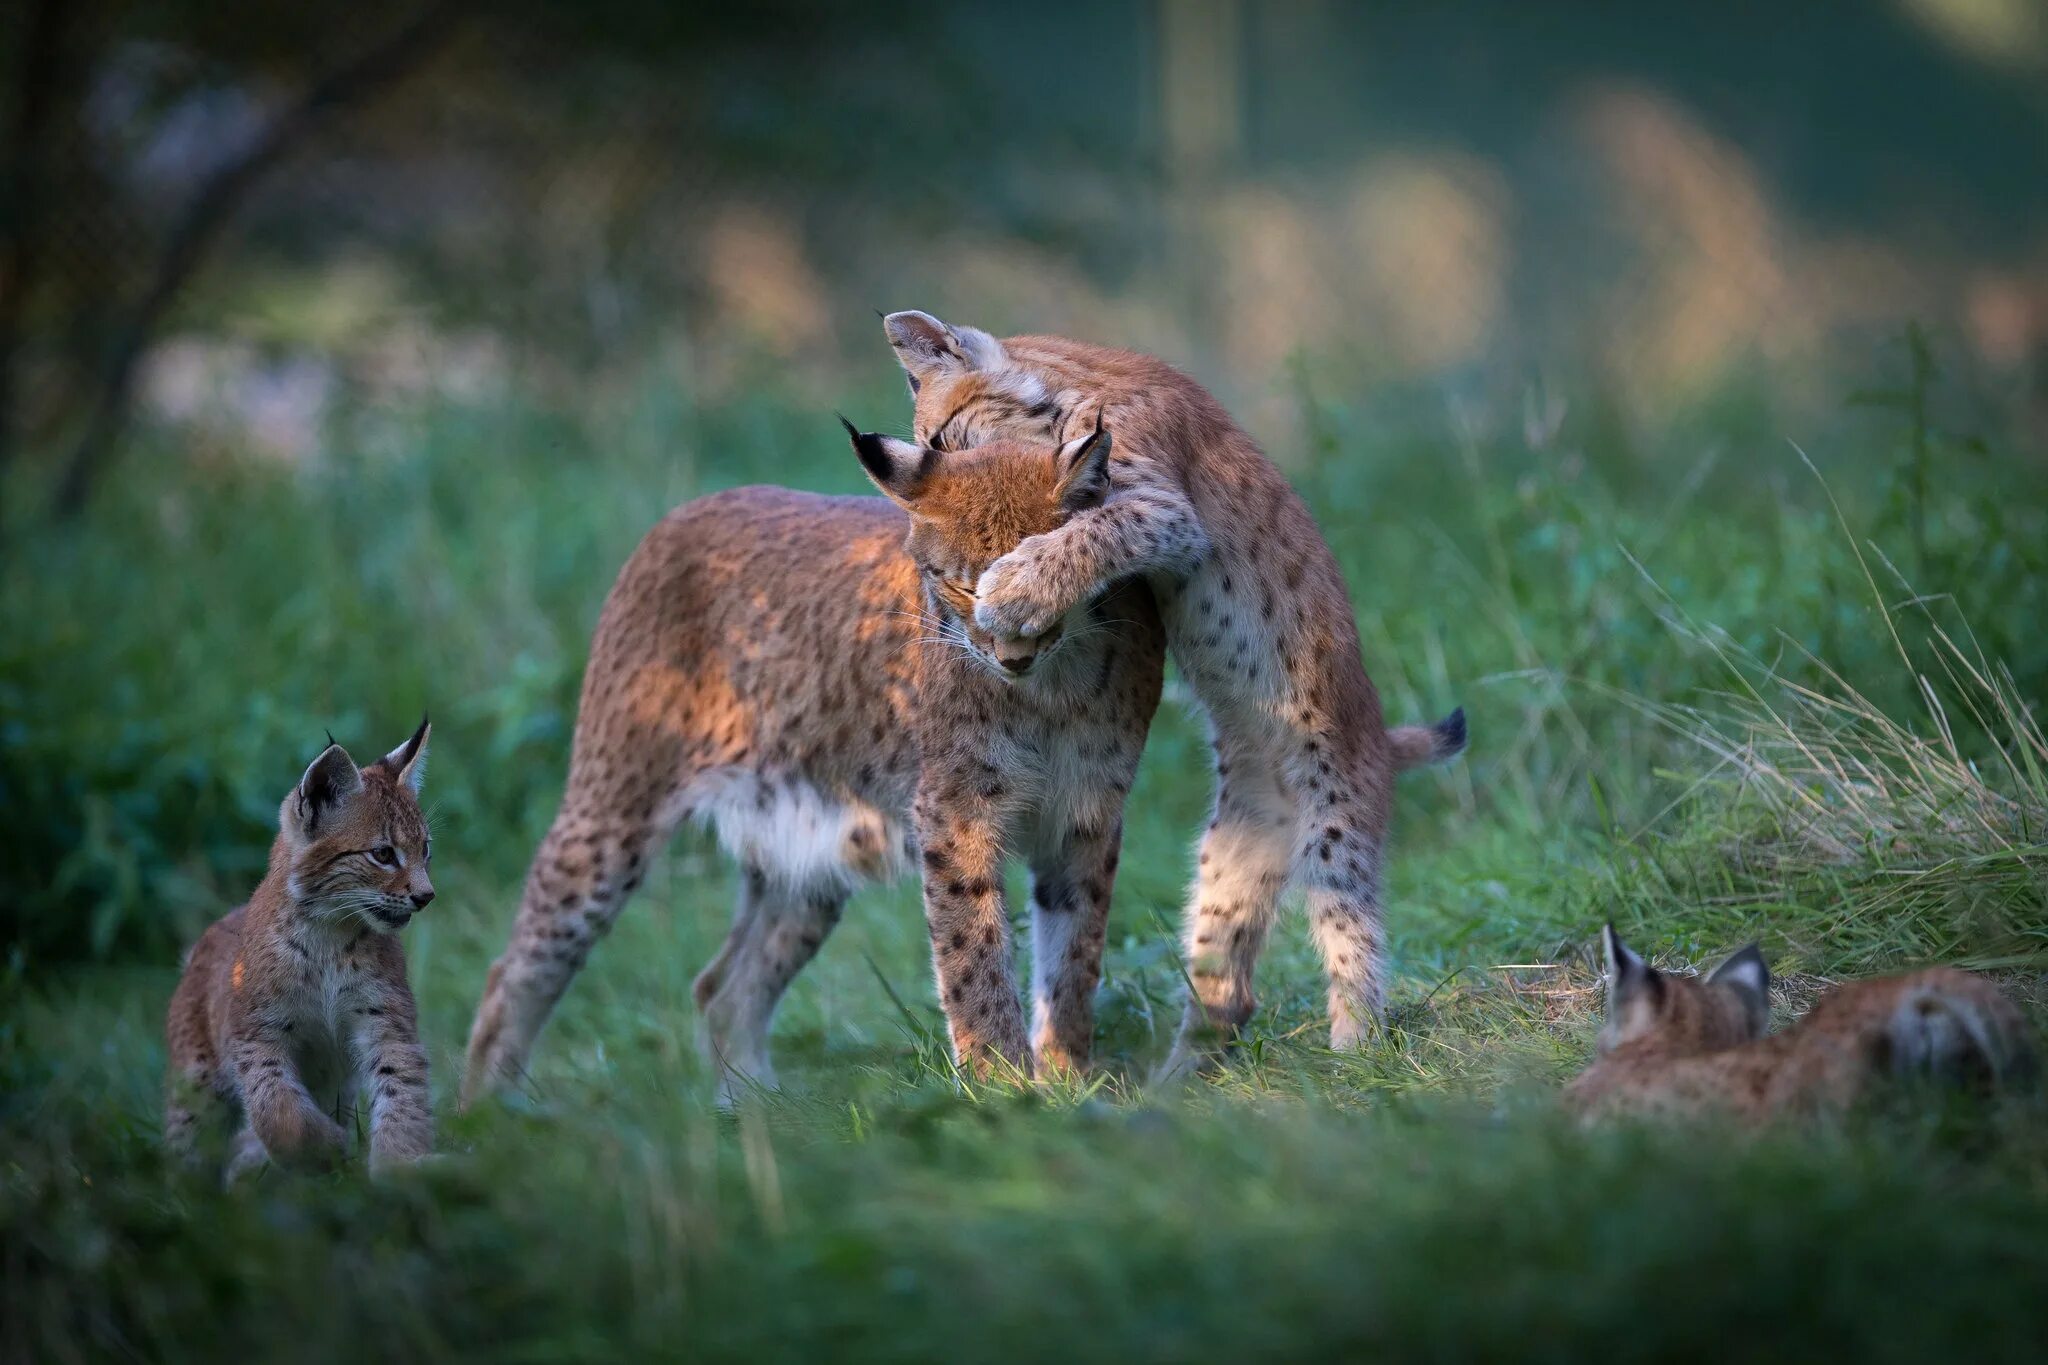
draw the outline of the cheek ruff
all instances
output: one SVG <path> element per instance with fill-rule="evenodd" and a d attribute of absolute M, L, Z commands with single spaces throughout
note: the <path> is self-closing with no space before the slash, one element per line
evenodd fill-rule
<path fill-rule="evenodd" d="M 408 924 L 412 916 L 411 909 L 395 909 L 380 905 L 372 908 L 369 915 L 378 927 L 394 933 Z"/>

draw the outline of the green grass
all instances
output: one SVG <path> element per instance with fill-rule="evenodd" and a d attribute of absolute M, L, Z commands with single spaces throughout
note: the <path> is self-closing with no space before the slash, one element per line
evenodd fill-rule
<path fill-rule="evenodd" d="M 2042 589 L 2048 510 L 2030 471 L 1986 461 L 1958 467 L 1922 513 L 1926 560 L 1894 576 L 1896 481 L 1852 447 L 1822 462 L 1840 512 L 1793 452 L 1775 446 L 1696 465 L 1712 431 L 1652 450 L 1387 435 L 1358 415 L 1318 410 L 1296 475 L 1346 564 L 1372 669 L 1397 718 L 1468 706 L 1475 739 L 1465 762 L 1403 781 L 1387 903 L 1396 986 L 1386 1040 L 1356 1057 L 1319 1048 L 1320 974 L 1293 918 L 1262 965 L 1252 1037 L 1221 1074 L 1182 1093 L 1145 1090 L 1180 1008 L 1173 928 L 1208 790 L 1198 721 L 1164 707 L 1133 799 L 1101 1003 L 1101 1074 L 1089 1083 L 1032 1095 L 964 1089 L 947 1073 L 913 886 L 867 892 L 790 996 L 776 1034 L 786 1093 L 724 1118 L 694 1052 L 688 982 L 723 934 L 734 878 L 707 843 L 681 838 L 557 1011 L 521 1097 L 460 1117 L 451 1102 L 469 1015 L 560 787 L 584 643 L 609 579 L 645 526 L 681 498 L 754 477 L 850 491 L 859 481 L 826 413 L 784 396 L 701 410 L 654 383 L 605 419 L 503 407 L 361 414 L 317 471 L 197 463 L 138 439 L 120 481 L 78 528 L 13 527 L 0 597 L 0 888 L 10 960 L 0 991 L 0 1340 L 9 1359 L 1039 1358 L 1860 1356 L 2026 1358 L 2048 1334 L 2048 1113 L 2034 1096 L 1985 1110 L 1909 1104 L 1804 1138 L 1572 1130 L 1547 1099 L 1588 1053 L 1599 1006 L 1588 946 L 1607 917 L 1665 962 L 1698 962 L 1757 935 L 1799 999 L 1825 977 L 1939 959 L 1998 967 L 2038 1017 L 2048 956 L 2048 762 L 2031 709 L 2048 677 Z M 226 1196 L 163 1166 L 156 1151 L 161 1019 L 181 943 L 254 884 L 277 800 L 328 728 L 356 748 L 391 745 L 432 707 L 438 903 L 406 933 L 451 1160 L 396 1182 L 271 1177 Z"/>

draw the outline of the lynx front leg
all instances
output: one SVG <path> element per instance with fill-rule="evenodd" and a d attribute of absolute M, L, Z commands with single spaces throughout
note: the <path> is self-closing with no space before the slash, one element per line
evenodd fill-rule
<path fill-rule="evenodd" d="M 1033 859 L 1032 1046 L 1041 1075 L 1056 1071 L 1082 1073 L 1088 1066 L 1094 1034 L 1094 996 L 1101 977 L 1101 962 L 1121 835 L 1120 823 L 1102 830 L 1069 830 L 1056 848 Z"/>
<path fill-rule="evenodd" d="M 232 1139 L 228 1158 L 222 1174 L 222 1187 L 231 1187 L 250 1174 L 269 1166 L 269 1155 L 253 1127 L 244 1125 Z"/>
<path fill-rule="evenodd" d="M 999 832 L 991 818 L 960 813 L 971 797 L 959 802 L 920 791 L 917 814 L 924 860 L 924 902 L 942 1008 L 947 1016 L 956 1062 L 977 1079 L 1014 1072 L 1029 1075 L 1031 1066 L 1022 1011 L 1012 969 L 1010 935 L 1002 876 L 1002 853 Z"/>
<path fill-rule="evenodd" d="M 410 1000 L 389 999 L 358 1008 L 356 1046 L 362 1083 L 370 1098 L 370 1166 L 373 1174 L 429 1156 L 432 1149 L 432 1126 L 427 1057 L 417 1038 L 415 1011 Z"/>
<path fill-rule="evenodd" d="M 317 1105 L 298 1076 L 279 1031 L 259 1023 L 237 1048 L 235 1062 L 250 1131 L 270 1158 L 283 1164 L 322 1169 L 337 1164 L 345 1153 L 347 1137 L 340 1125 Z M 233 1166 L 245 1164 L 246 1144 L 238 1140 Z"/>
<path fill-rule="evenodd" d="M 1210 553 L 1210 543 L 1189 500 L 1176 486 L 1145 482 L 1113 494 L 1105 504 L 1078 513 L 1058 529 L 1028 538 L 984 571 L 977 588 L 976 622 L 985 630 L 1002 637 L 1035 636 L 1117 580 L 1128 577 L 1188 574 Z M 1113 484 L 1140 477 L 1135 471 L 1113 470 Z"/>

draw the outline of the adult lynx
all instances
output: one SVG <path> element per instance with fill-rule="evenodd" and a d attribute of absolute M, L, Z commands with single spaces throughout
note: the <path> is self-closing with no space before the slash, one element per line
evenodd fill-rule
<path fill-rule="evenodd" d="M 623 569 L 601 615 L 586 673 L 566 795 L 532 866 L 510 944 L 493 968 L 471 1032 L 464 1099 L 518 1073 L 546 1016 L 674 827 L 689 819 L 714 827 L 743 870 L 731 934 L 695 983 L 703 1043 L 720 1069 L 722 1098 L 741 1082 L 774 1083 L 767 1042 L 772 1013 L 791 979 L 816 953 L 857 883 L 920 861 L 939 994 L 958 1060 L 975 1071 L 1085 1066 L 1125 800 L 1161 687 L 1164 647 L 1149 590 L 1131 582 L 1077 608 L 1028 642 L 997 641 L 973 625 L 974 582 L 1001 553 L 1100 502 L 1113 438 L 1097 427 L 1062 445 L 1009 443 L 946 454 L 849 428 L 861 464 L 885 498 L 831 497 L 758 486 L 716 494 L 678 507 L 647 536 Z M 1025 859 L 1032 875 L 1033 1024 L 1029 1037 L 1014 980 L 1002 871 L 1006 851 Z"/>
<path fill-rule="evenodd" d="M 1231 1035 L 1252 1015 L 1252 976 L 1283 889 L 1300 889 L 1327 972 L 1331 1044 L 1357 1045 L 1383 1011 L 1381 861 L 1395 774 L 1405 766 L 1454 757 L 1467 742 L 1462 710 L 1433 728 L 1385 726 L 1379 698 L 1362 664 L 1355 618 L 1340 570 L 1303 502 L 1280 472 L 1205 389 L 1156 358 L 1053 337 L 997 338 L 913 311 L 886 317 L 885 330 L 910 380 L 917 438 L 942 450 L 993 439 L 1058 440 L 1097 413 L 1119 433 L 1108 498 L 994 562 L 978 579 L 975 620 L 999 640 L 1029 640 L 1115 582 L 1140 575 L 1154 588 L 1172 656 L 1210 713 L 1216 750 L 1217 794 L 1185 927 L 1185 951 L 1194 991 L 1169 1073 L 1196 1059 L 1193 1041 L 1213 1028 Z"/>

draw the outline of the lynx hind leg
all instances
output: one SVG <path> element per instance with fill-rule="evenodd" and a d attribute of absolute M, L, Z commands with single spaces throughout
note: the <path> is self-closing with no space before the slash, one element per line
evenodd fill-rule
<path fill-rule="evenodd" d="M 541 844 L 531 867 L 509 944 L 490 970 L 469 1038 L 461 1102 L 466 1108 L 484 1094 L 523 1075 L 533 1042 L 566 988 L 642 880 L 656 845 L 673 824 L 656 824 L 652 814 L 661 803 L 644 799 L 628 810 L 623 792 L 609 800 L 575 799 L 574 792 Z"/>
<path fill-rule="evenodd" d="M 1379 888 L 1380 860 L 1384 836 L 1386 800 L 1326 798 L 1318 805 L 1304 807 L 1293 880 L 1303 889 L 1312 937 L 1327 969 L 1330 1046 L 1337 1050 L 1355 1049 L 1367 1043 L 1383 1022 L 1385 1001 L 1384 968 L 1384 931 Z"/>
<path fill-rule="evenodd" d="M 750 1088 L 773 1089 L 778 1084 L 768 1049 L 773 1014 L 793 978 L 811 961 L 842 915 L 848 892 L 842 880 L 824 878 L 796 887 L 755 865 L 744 868 L 732 930 L 711 964 L 698 976 L 695 991 L 700 1011 L 699 1044 L 707 1060 L 718 1070 L 717 1094 L 720 1107 L 729 1107 Z"/>
<path fill-rule="evenodd" d="M 207 1119 L 216 1116 L 222 1102 L 213 1092 L 215 1068 L 208 1059 L 181 1054 L 174 1039 L 172 1065 L 166 1082 L 163 1126 L 163 1139 L 166 1150 L 176 1157 L 188 1161 L 197 1157 L 197 1146 Z"/>
<path fill-rule="evenodd" d="M 1232 1041 L 1254 1013 L 1253 976 L 1289 877 L 1292 854 L 1292 818 L 1282 801 L 1276 776 L 1253 760 L 1240 758 L 1218 768 L 1222 776 L 1214 819 L 1203 840 L 1198 858 L 1197 882 L 1184 927 L 1185 959 L 1192 991 L 1174 1049 L 1156 1079 L 1163 1081 L 1184 1077 L 1211 1060 L 1219 1046 Z"/>
<path fill-rule="evenodd" d="M 1094 999 L 1101 977 L 1101 963 L 1121 837 L 1120 826 L 1101 832 L 1071 830 L 1057 854 L 1032 860 L 1032 1048 L 1040 1077 L 1059 1072 L 1078 1074 L 1087 1071 L 1092 1051 L 1095 1018 Z"/>
<path fill-rule="evenodd" d="M 165 1148 L 174 1158 L 190 1163 L 219 1154 L 219 1145 L 226 1136 L 230 1105 L 216 1087 L 221 1074 L 205 1003 L 204 983 L 208 979 L 210 959 L 202 959 L 196 967 L 190 958 L 199 956 L 211 940 L 205 938 L 189 957 L 168 1013 L 166 1033 L 168 1060 L 164 1091 L 163 1140 Z"/>
<path fill-rule="evenodd" d="M 717 952 L 693 980 L 692 993 L 695 1004 L 700 1014 L 706 1010 L 726 980 L 736 958 L 745 951 L 759 921 L 762 892 L 754 890 L 761 875 L 755 868 L 743 868 L 730 931 Z"/>

